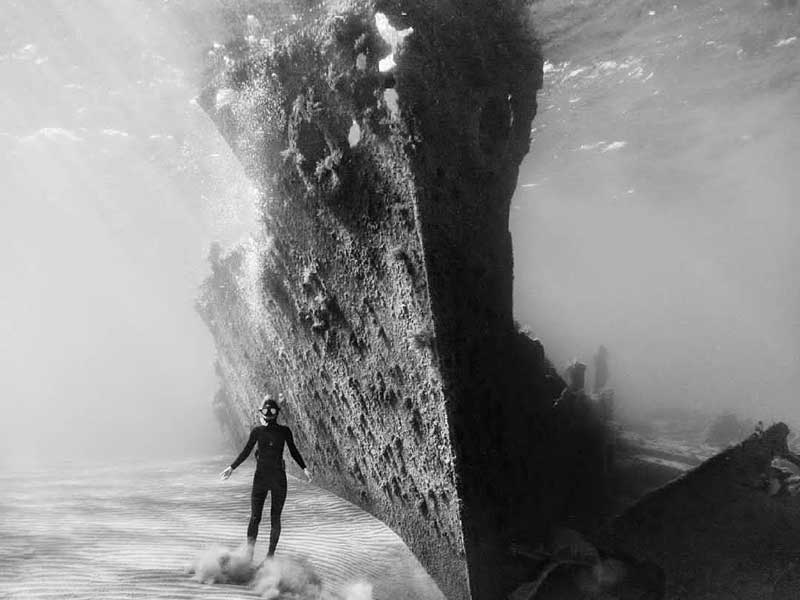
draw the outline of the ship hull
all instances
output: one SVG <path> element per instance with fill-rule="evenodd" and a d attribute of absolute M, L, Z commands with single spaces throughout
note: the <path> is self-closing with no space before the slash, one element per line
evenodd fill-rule
<path fill-rule="evenodd" d="M 449 598 L 503 598 L 516 582 L 506 554 L 512 537 L 540 537 L 560 504 L 555 466 L 547 455 L 549 410 L 560 385 L 539 345 L 515 329 L 512 304 L 513 258 L 507 217 L 520 161 L 526 153 L 542 75 L 542 60 L 520 6 L 504 3 L 354 2 L 318 16 L 277 44 L 237 45 L 215 67 L 200 100 L 262 194 L 263 227 L 249 248 L 212 255 L 212 275 L 204 286 L 198 306 L 216 339 L 221 387 L 216 410 L 234 437 L 240 440 L 253 420 L 255 403 L 266 392 L 285 394 L 285 417 L 320 484 L 374 514 L 399 533 Z M 383 14 L 406 38 L 393 48 L 376 25 Z M 396 65 L 386 72 L 379 66 L 391 51 Z"/>

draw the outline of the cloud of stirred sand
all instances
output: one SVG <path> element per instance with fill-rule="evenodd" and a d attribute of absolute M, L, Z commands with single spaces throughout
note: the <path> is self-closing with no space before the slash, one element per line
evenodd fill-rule
<path fill-rule="evenodd" d="M 189 569 L 196 581 L 208 584 L 218 583 L 247 585 L 263 598 L 270 600 L 289 598 L 296 600 L 373 600 L 372 587 L 368 582 L 356 582 L 346 585 L 340 590 L 331 590 L 324 584 L 309 562 L 301 559 L 280 557 L 270 558 L 259 564 L 252 561 L 247 554 L 246 545 L 232 551 L 222 546 L 212 546 L 199 555 Z"/>

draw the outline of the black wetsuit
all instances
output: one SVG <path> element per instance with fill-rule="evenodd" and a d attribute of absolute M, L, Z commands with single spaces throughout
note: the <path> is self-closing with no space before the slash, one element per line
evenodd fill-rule
<path fill-rule="evenodd" d="M 259 446 L 256 452 L 257 466 L 254 475 L 251 497 L 251 516 L 247 532 L 248 541 L 254 544 L 257 537 L 263 509 L 267 494 L 271 491 L 271 528 L 268 555 L 273 555 L 279 539 L 281 528 L 280 518 L 287 492 L 287 484 L 283 456 L 284 444 L 288 446 L 291 456 L 302 469 L 307 468 L 294 442 L 292 433 L 288 427 L 272 422 L 267 424 L 254 427 L 244 449 L 230 466 L 234 470 L 247 458 L 256 444 Z"/>

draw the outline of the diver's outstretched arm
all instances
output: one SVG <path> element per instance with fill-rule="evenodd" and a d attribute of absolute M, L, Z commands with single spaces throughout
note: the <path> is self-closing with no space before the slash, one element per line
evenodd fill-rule
<path fill-rule="evenodd" d="M 312 482 L 312 476 L 295 444 L 292 432 L 287 427 L 286 442 L 291 455 L 295 461 L 303 470 L 308 482 Z"/>
<path fill-rule="evenodd" d="M 235 469 L 249 456 L 257 440 L 256 431 L 257 430 L 253 429 L 244 448 L 231 465 L 224 470 L 220 475 L 223 480 L 227 480 Z"/>

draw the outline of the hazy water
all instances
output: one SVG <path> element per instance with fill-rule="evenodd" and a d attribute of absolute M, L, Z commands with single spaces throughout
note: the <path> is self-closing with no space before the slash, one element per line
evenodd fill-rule
<path fill-rule="evenodd" d="M 0 407 L 0 465 L 51 458 L 51 437 L 58 436 L 61 455 L 86 457 L 97 453 L 127 456 L 188 455 L 215 451 L 221 444 L 210 406 L 217 384 L 213 366 L 215 352 L 211 336 L 193 309 L 198 287 L 208 272 L 207 254 L 213 240 L 229 245 L 247 237 L 254 225 L 254 193 L 239 164 L 203 112 L 192 101 L 198 92 L 205 53 L 214 41 L 230 34 L 220 1 L 64 0 L 23 1 L 0 0 L 0 150 L 5 158 L 0 165 L 0 235 L 4 243 L 0 266 L 6 278 L 0 298 Z"/>
<path fill-rule="evenodd" d="M 0 473 L 0 598 L 16 599 L 65 598 L 250 598 L 259 596 L 245 586 L 206 585 L 193 581 L 185 570 L 204 549 L 217 544 L 233 549 L 244 540 L 248 520 L 252 460 L 240 467 L 229 482 L 221 482 L 217 475 L 230 457 L 223 456 L 210 459 L 86 466 L 74 463 L 39 470 Z M 441 593 L 401 540 L 386 526 L 354 506 L 308 484 L 290 477 L 278 556 L 307 559 L 328 590 L 335 591 L 352 582 L 365 581 L 372 585 L 375 599 L 442 599 Z M 260 562 L 266 553 L 269 528 L 268 507 L 254 558 Z"/>
<path fill-rule="evenodd" d="M 716 411 L 731 408 L 756 419 L 800 419 L 795 390 L 800 386 L 800 205 L 797 201 L 800 153 L 800 8 L 795 0 L 693 2 L 542 0 L 534 5 L 535 21 L 544 41 L 545 77 L 533 126 L 531 152 L 524 160 L 510 218 L 515 248 L 515 305 L 518 320 L 528 323 L 560 367 L 573 356 L 588 362 L 600 343 L 609 347 L 612 379 L 620 406 L 677 407 Z"/>

